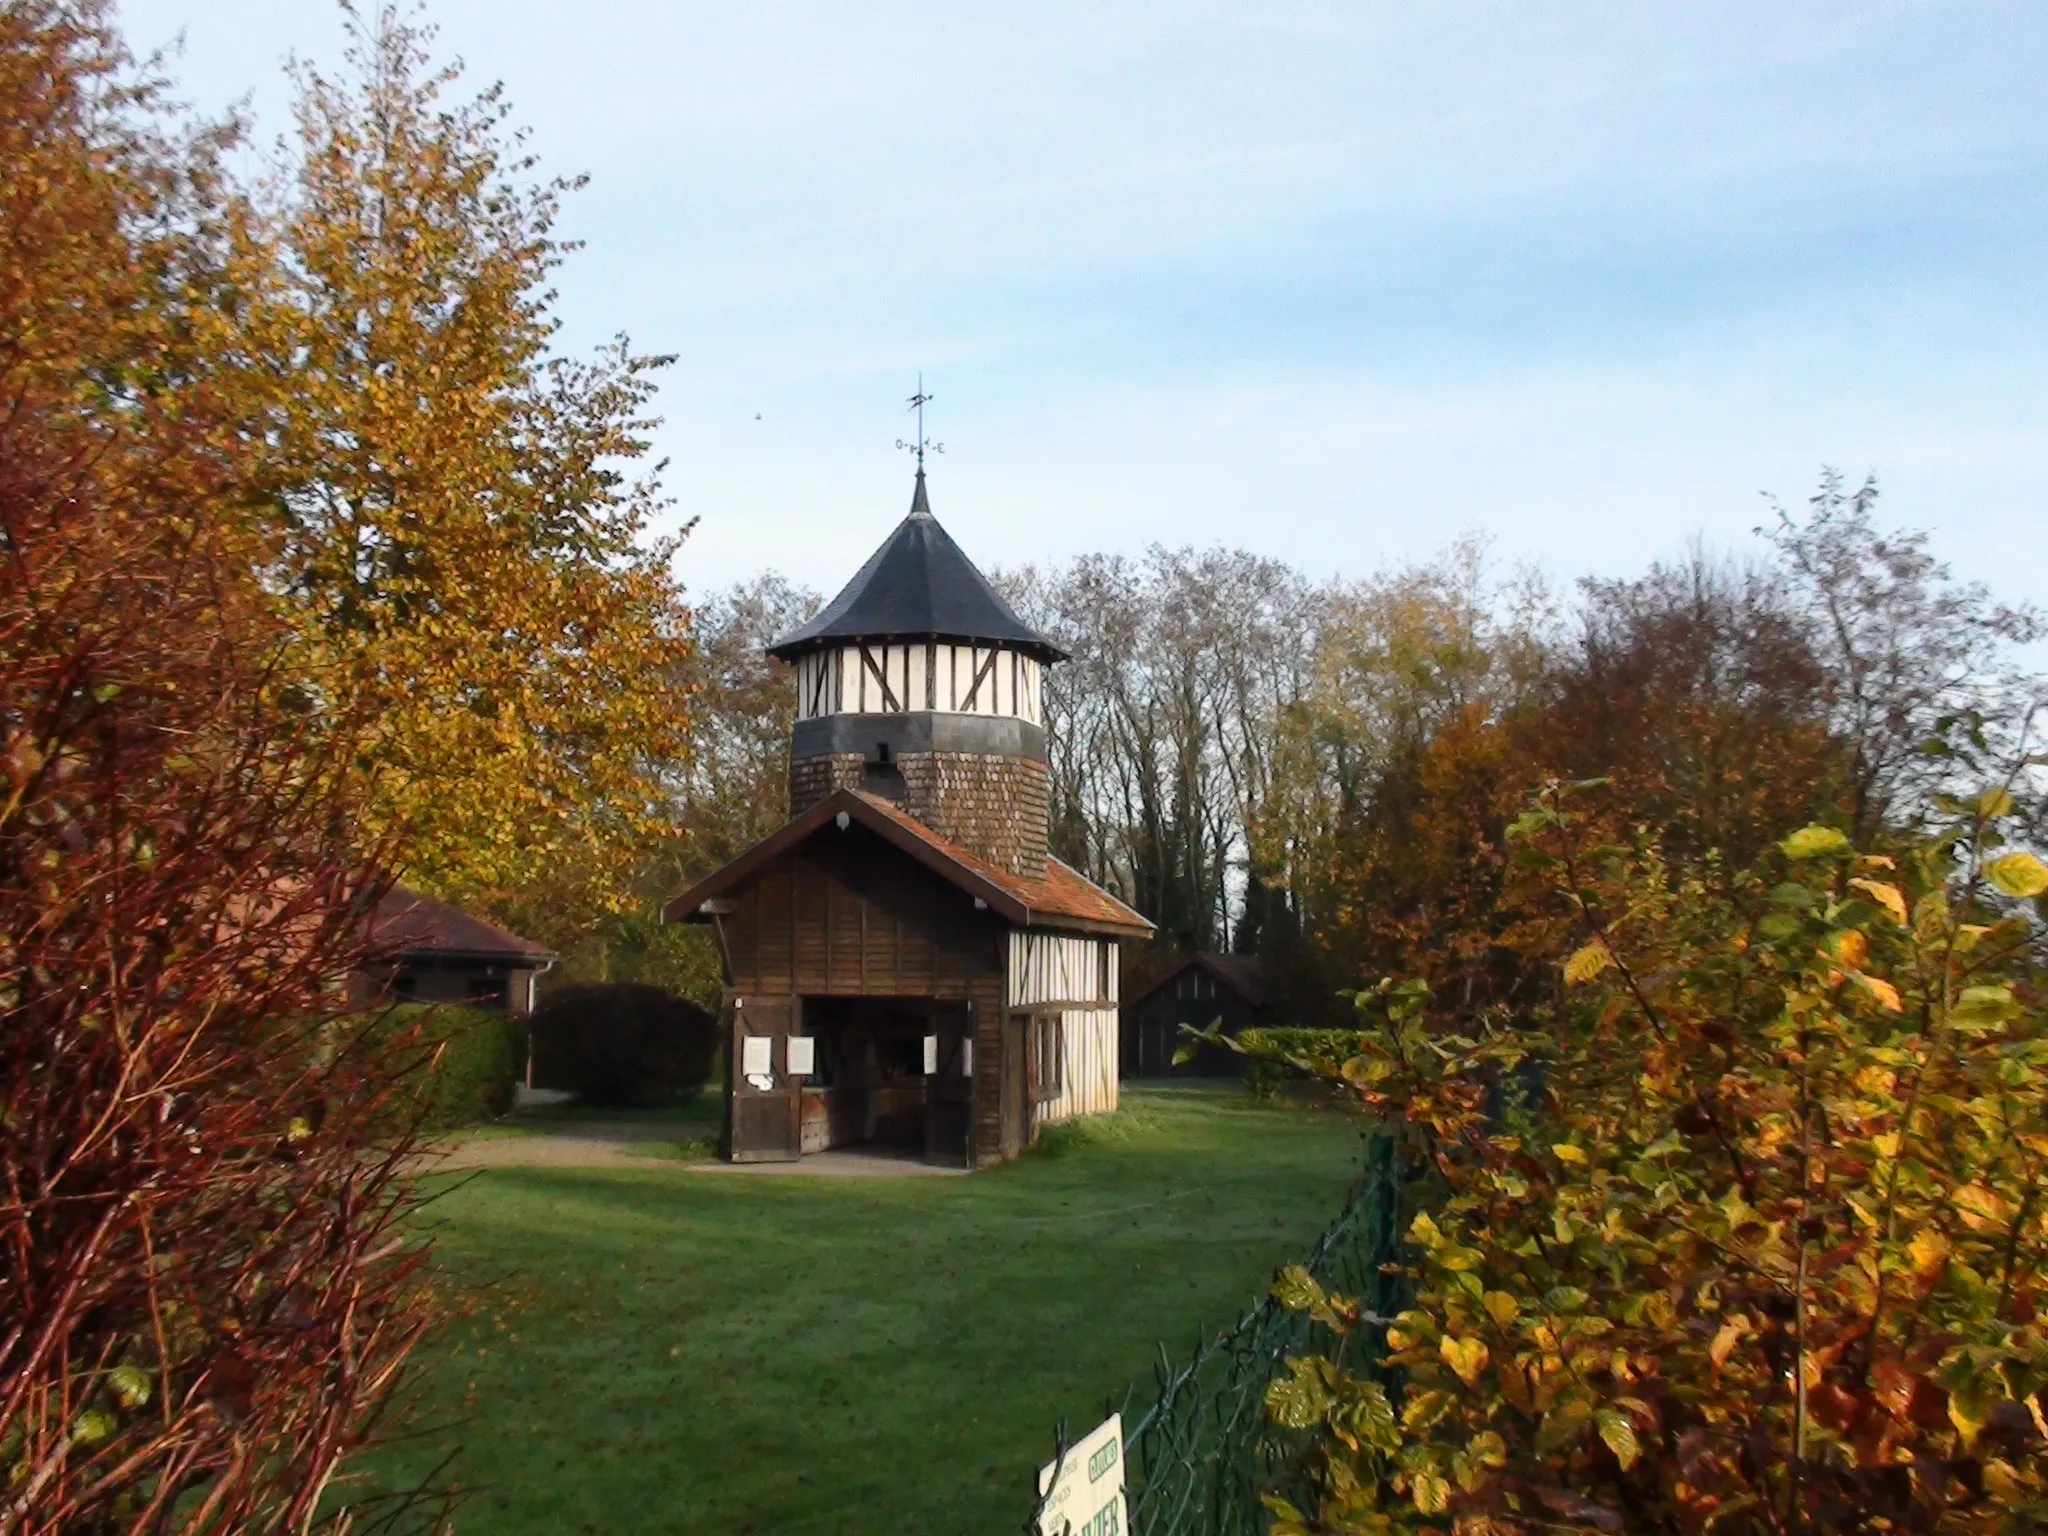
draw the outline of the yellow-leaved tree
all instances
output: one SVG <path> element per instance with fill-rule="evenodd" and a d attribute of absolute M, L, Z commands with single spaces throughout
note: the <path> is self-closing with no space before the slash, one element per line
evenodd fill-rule
<path fill-rule="evenodd" d="M 341 79 L 298 65 L 297 148 L 265 197 L 249 238 L 268 245 L 268 286 L 248 304 L 244 374 L 266 463 L 256 513 L 271 539 L 273 585 L 300 639 L 296 669 L 312 693 L 364 707 L 379 724 L 363 760 L 376 779 L 372 813 L 403 847 L 408 880 L 492 910 L 543 884 L 565 928 L 623 900 L 637 854 L 667 823 L 660 768 L 686 750 L 688 617 L 671 565 L 677 540 L 648 537 L 661 503 L 652 471 L 636 478 L 657 357 L 634 355 L 622 339 L 581 364 L 555 355 L 550 275 L 568 248 L 551 231 L 569 181 L 530 183 L 533 166 L 497 89 L 452 100 L 459 70 L 430 62 L 430 35 L 388 10 L 350 22 L 349 72 Z"/>

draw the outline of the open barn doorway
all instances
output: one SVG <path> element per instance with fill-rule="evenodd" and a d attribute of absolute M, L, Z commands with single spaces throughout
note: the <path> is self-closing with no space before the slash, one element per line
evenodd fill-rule
<path fill-rule="evenodd" d="M 923 997 L 807 996 L 801 998 L 796 1035 L 809 1043 L 796 1056 L 811 1068 L 799 1077 L 798 1153 L 803 1156 L 845 1147 L 968 1167 L 973 1095 L 971 1008 L 966 1002 Z"/>

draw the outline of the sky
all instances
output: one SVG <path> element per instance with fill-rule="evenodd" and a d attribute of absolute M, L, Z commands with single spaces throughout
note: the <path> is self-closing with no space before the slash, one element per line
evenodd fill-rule
<path fill-rule="evenodd" d="M 908 508 L 907 397 L 926 383 L 934 510 L 985 567 L 1166 544 L 1240 546 L 1322 575 L 1369 576 L 1480 532 L 1502 565 L 1623 576 L 1689 543 L 1745 553 L 1771 493 L 1797 504 L 1826 464 L 1882 482 L 1886 518 L 1933 533 L 1937 552 L 2008 599 L 2048 597 L 2042 463 L 2048 444 L 2048 6 L 2023 3 L 1351 4 L 1044 0 L 1026 5 L 437 0 L 426 12 L 477 88 L 501 80 L 547 172 L 589 174 L 561 228 L 585 244 L 559 275 L 563 347 L 582 352 L 623 331 L 638 350 L 676 354 L 657 403 L 675 519 L 696 518 L 679 569 L 699 592 L 772 568 L 830 593 Z M 171 71 L 203 110 L 245 99 L 265 135 L 289 125 L 286 56 L 339 62 L 341 13 L 323 0 L 129 0 L 120 13 L 138 51 L 183 39 Z"/>

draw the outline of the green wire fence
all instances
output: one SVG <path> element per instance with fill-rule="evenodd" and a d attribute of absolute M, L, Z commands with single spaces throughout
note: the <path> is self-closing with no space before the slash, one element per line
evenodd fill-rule
<path fill-rule="evenodd" d="M 1260 1493 L 1300 1497 L 1308 1435 L 1275 1425 L 1265 1413 L 1264 1392 L 1289 1355 L 1309 1352 L 1314 1325 L 1305 1313 L 1291 1312 L 1267 1296 L 1223 1332 L 1200 1341 L 1190 1356 L 1177 1363 L 1162 1348 L 1148 1407 L 1131 1419 L 1137 1388 L 1126 1394 L 1124 1445 L 1131 1536 L 1260 1536 L 1269 1524 Z M 1403 1307 L 1402 1278 L 1394 1269 L 1403 1240 L 1402 1203 L 1405 1173 L 1392 1137 L 1368 1135 L 1363 1172 L 1338 1216 L 1302 1263 L 1324 1287 L 1358 1299 L 1370 1313 L 1389 1318 Z M 1380 1330 L 1368 1328 L 1347 1341 L 1356 1370 L 1359 1349 L 1379 1349 Z M 1063 1424 L 1055 1438 L 1062 1457 L 1068 1445 Z M 1036 1536 L 1040 1528 L 1036 1508 L 1026 1529 Z M 1327 1338 L 1313 1345 L 1328 1350 Z"/>

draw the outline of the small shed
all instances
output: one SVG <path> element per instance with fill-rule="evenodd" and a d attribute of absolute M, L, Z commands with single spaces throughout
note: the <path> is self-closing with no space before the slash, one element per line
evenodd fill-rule
<path fill-rule="evenodd" d="M 1258 1021 L 1270 995 L 1256 956 L 1199 951 L 1188 955 L 1126 1008 L 1120 1051 L 1121 1073 L 1126 1078 L 1235 1075 L 1244 1071 L 1244 1059 L 1218 1047 L 1202 1045 L 1192 1059 L 1175 1066 L 1174 1055 L 1187 1041 L 1181 1027 L 1204 1029 L 1220 1023 L 1222 1034 L 1233 1037 Z"/>
<path fill-rule="evenodd" d="M 383 895 L 373 915 L 371 956 L 352 979 L 351 992 L 358 1007 L 383 1000 L 447 1003 L 502 1009 L 516 1018 L 533 1012 L 537 978 L 561 958 L 547 947 L 512 933 L 449 904 L 397 885 Z"/>

